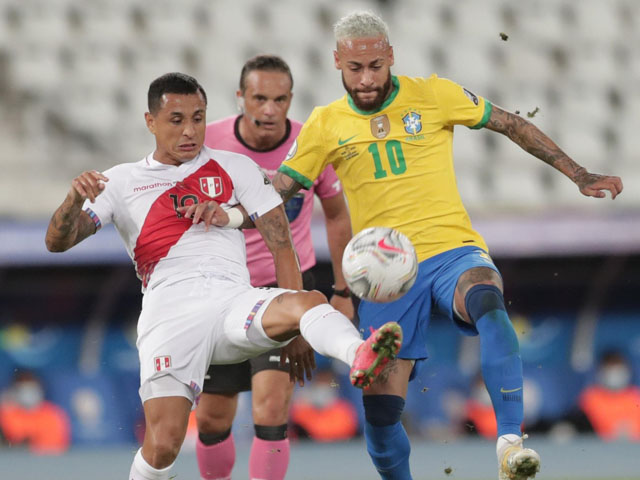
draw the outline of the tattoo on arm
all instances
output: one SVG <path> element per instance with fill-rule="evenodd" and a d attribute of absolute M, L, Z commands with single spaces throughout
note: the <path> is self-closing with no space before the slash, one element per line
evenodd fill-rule
<path fill-rule="evenodd" d="M 256 225 L 261 233 L 267 245 L 271 251 L 277 250 L 281 248 L 288 248 L 292 245 L 289 227 L 283 204 L 257 219 Z"/>
<path fill-rule="evenodd" d="M 555 168 L 566 175 L 577 183 L 581 177 L 589 173 L 569 157 L 546 135 L 530 122 L 518 115 L 505 111 L 498 107 L 494 106 L 486 128 L 503 134 L 529 153 Z"/>
<path fill-rule="evenodd" d="M 299 191 L 302 185 L 287 175 L 286 175 L 278 171 L 272 181 L 273 186 L 283 199 L 283 202 L 287 202 L 297 191 Z"/>
<path fill-rule="evenodd" d="M 87 213 L 79 209 L 77 205 L 69 204 L 65 202 L 56 211 L 53 216 L 48 227 L 45 240 L 47 246 L 50 251 L 58 252 L 67 250 L 96 232 L 96 227 L 94 223 Z"/>

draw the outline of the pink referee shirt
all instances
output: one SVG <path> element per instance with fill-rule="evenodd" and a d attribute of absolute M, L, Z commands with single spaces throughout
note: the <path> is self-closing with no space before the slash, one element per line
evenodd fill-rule
<path fill-rule="evenodd" d="M 342 192 L 341 185 L 332 166 L 328 166 L 309 190 L 300 190 L 285 206 L 290 223 L 294 245 L 299 257 L 301 269 L 304 272 L 315 265 L 316 259 L 311 237 L 311 223 L 314 193 L 321 199 L 332 197 Z M 267 151 L 257 151 L 245 144 L 240 138 L 238 128 L 239 116 L 233 116 L 209 123 L 206 130 L 205 145 L 211 148 L 230 151 L 246 155 L 253 159 L 270 178 L 274 177 L 278 168 L 286 156 L 302 126 L 299 122 L 287 120 L 287 131 L 282 141 L 272 149 Z M 262 286 L 272 284 L 276 281 L 273 258 L 258 230 L 245 230 L 247 260 L 252 286 Z"/>

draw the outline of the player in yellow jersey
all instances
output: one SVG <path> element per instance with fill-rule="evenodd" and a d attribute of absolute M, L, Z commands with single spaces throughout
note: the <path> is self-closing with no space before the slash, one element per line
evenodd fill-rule
<path fill-rule="evenodd" d="M 350 209 L 354 234 L 371 225 L 397 228 L 414 242 L 420 262 L 418 281 L 402 299 L 386 304 L 361 303 L 359 311 L 361 329 L 366 337 L 370 328 L 395 319 L 403 328 L 404 342 L 399 354 L 376 383 L 364 392 L 367 449 L 382 479 L 411 480 L 409 465 L 410 442 L 400 422 L 408 385 L 427 356 L 425 341 L 428 322 L 432 311 L 449 317 L 466 333 L 480 335 L 482 372 L 498 421 L 497 450 L 500 480 L 523 480 L 535 476 L 541 461 L 536 451 L 522 447 L 522 367 L 518 342 L 504 305 L 501 276 L 491 260 L 482 237 L 473 230 L 457 190 L 452 155 L 454 124 L 497 131 L 574 181 L 583 195 L 603 198 L 608 189 L 613 199 L 623 188 L 619 177 L 592 174 L 575 162 L 533 124 L 490 103 L 453 82 L 434 75 L 426 79 L 391 75 L 394 58 L 385 22 L 370 12 L 355 12 L 338 21 L 334 29 L 337 45 L 334 55 L 347 95 L 327 106 L 314 109 L 272 183 L 286 200 L 301 188 L 309 188 L 320 172 L 331 163 L 344 186 Z"/>

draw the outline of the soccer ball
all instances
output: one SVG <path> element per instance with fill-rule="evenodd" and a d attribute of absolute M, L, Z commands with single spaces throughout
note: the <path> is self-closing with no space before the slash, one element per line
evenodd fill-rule
<path fill-rule="evenodd" d="M 380 303 L 393 301 L 403 296 L 412 286 L 416 279 L 418 267 L 416 252 L 411 242 L 405 235 L 394 229 L 385 227 L 371 227 L 361 231 L 351 239 L 344 251 L 342 262 L 343 275 L 351 291 L 359 298 L 373 302 Z"/>

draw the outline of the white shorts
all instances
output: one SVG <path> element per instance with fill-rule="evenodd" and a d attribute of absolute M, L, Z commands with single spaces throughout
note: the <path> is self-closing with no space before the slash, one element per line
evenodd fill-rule
<path fill-rule="evenodd" d="M 276 297 L 291 290 L 275 288 L 256 288 L 246 285 L 204 277 L 199 277 L 173 282 L 169 280 L 147 291 L 144 296 L 137 328 L 137 347 L 139 352 L 141 385 L 139 392 L 143 403 L 150 398 L 169 396 L 185 396 L 193 402 L 201 392 L 206 372 L 211 363 L 222 364 L 238 363 L 275 348 L 285 346 L 290 341 L 280 342 L 268 338 L 262 326 L 262 315 L 271 301 Z"/>

